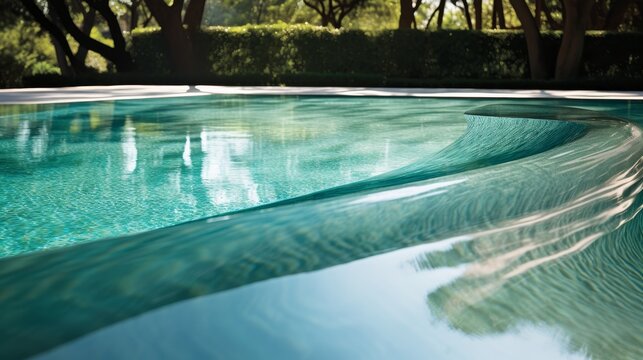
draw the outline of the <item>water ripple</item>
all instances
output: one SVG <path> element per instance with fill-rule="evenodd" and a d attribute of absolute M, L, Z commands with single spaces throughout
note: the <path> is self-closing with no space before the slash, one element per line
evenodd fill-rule
<path fill-rule="evenodd" d="M 0 260 L 0 311 L 2 347 L 6 353 L 19 356 L 36 354 L 106 326 L 171 303 L 284 276 L 327 268 L 418 244 L 434 242 L 438 246 L 413 260 L 417 272 L 456 267 L 464 269 L 459 277 L 428 292 L 425 300 L 432 313 L 458 331 L 479 336 L 504 332 L 524 322 L 563 330 L 573 351 L 599 358 L 614 352 L 634 359 L 641 350 L 639 333 L 632 332 L 643 317 L 641 294 L 641 222 L 643 169 L 643 142 L 638 125 L 597 113 L 575 109 L 493 108 L 476 109 L 467 115 L 468 129 L 459 140 L 433 157 L 372 179 L 265 206 L 128 237 L 99 241 L 63 249 Z M 591 313 L 597 309 L 606 309 L 602 316 Z M 596 318 L 608 323 L 597 327 Z"/>

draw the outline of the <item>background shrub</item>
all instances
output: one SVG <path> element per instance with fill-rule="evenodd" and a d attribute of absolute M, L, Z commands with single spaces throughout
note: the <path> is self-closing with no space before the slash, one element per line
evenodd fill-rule
<path fill-rule="evenodd" d="M 373 32 L 354 30 L 335 30 L 307 25 L 288 25 L 282 24 L 235 27 L 209 27 L 195 35 L 195 50 L 208 71 L 206 75 L 229 76 L 254 75 L 271 78 L 287 77 L 292 75 L 321 74 L 367 75 L 388 78 L 419 79 L 529 79 L 528 56 L 524 37 L 521 31 L 470 31 L 464 30 L 427 32 L 412 30 L 392 30 Z M 581 76 L 587 79 L 627 79 L 643 77 L 643 33 L 619 33 L 589 32 L 586 37 Z M 134 30 L 132 36 L 131 51 L 140 69 L 147 74 L 169 74 L 166 51 L 159 29 Z M 545 49 L 552 71 L 562 35 L 558 32 L 543 33 Z"/>

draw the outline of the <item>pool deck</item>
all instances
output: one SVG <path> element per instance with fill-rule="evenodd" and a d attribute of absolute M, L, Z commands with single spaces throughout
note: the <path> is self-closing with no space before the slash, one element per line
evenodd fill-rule
<path fill-rule="evenodd" d="M 319 95 L 342 96 L 394 96 L 460 98 L 537 98 L 623 100 L 643 100 L 643 91 L 603 91 L 581 90 L 504 90 L 492 89 L 400 88 L 336 87 L 290 87 L 256 86 L 208 86 L 204 85 L 192 86 L 183 85 L 161 86 L 135 85 L 120 85 L 118 86 L 85 86 L 77 87 L 43 88 L 5 89 L 0 90 L 0 104 L 35 104 L 127 99 L 196 96 L 215 94 L 272 95 Z"/>

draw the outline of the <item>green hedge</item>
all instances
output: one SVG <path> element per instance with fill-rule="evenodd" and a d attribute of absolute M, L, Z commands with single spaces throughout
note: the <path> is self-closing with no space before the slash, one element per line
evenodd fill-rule
<path fill-rule="evenodd" d="M 522 31 L 445 31 L 429 32 L 410 30 L 367 32 L 352 30 L 340 31 L 305 25 L 277 25 L 273 26 L 210 27 L 195 35 L 195 49 L 200 60 L 204 61 L 210 74 L 221 76 L 258 75 L 276 78 L 295 74 L 373 74 L 387 78 L 429 79 L 525 79 L 529 77 L 526 45 Z M 597 79 L 601 78 L 622 79 L 643 77 L 643 33 L 618 33 L 592 32 L 587 34 L 581 77 Z M 165 47 L 159 29 L 143 29 L 134 31 L 131 42 L 131 51 L 141 71 L 147 74 L 169 74 L 169 69 Z M 560 33 L 546 33 L 543 37 L 552 69 L 560 40 Z"/>

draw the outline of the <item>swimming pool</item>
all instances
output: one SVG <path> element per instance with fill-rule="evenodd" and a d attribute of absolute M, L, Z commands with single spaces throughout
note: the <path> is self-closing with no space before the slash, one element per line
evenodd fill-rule
<path fill-rule="evenodd" d="M 73 357 L 226 358 L 599 358 L 641 358 L 642 218 L 642 101 L 609 101 L 307 97 L 213 96 L 195 98 L 154 99 L 4 108 L 0 123 L 0 151 L 2 171 L 2 251 L 7 258 L 0 260 L 1 349 L 10 356 Z"/>

